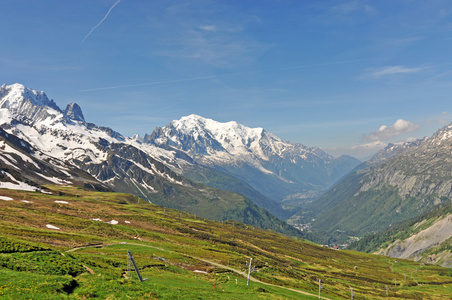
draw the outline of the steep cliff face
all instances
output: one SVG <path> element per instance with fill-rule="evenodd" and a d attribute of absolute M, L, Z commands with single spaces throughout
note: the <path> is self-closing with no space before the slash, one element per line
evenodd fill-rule
<path fill-rule="evenodd" d="M 404 239 L 398 239 L 386 247 L 375 253 L 393 257 L 408 259 L 414 259 L 420 261 L 431 263 L 439 263 L 443 266 L 448 267 L 452 267 L 452 258 L 451 254 L 452 246 L 452 241 L 450 240 L 452 236 L 452 214 L 448 214 L 448 215 L 429 220 L 424 220 L 413 225 L 411 230 L 413 231 L 411 235 Z M 441 249 L 443 251 L 437 251 Z"/>
<path fill-rule="evenodd" d="M 82 122 L 86 122 L 85 121 L 82 111 L 80 107 L 77 103 L 69 103 L 64 111 L 64 113 L 69 119 L 78 121 Z"/>
<path fill-rule="evenodd" d="M 403 200 L 420 195 L 436 195 L 434 201 L 439 202 L 442 197 L 450 198 L 452 194 L 452 157 L 451 153 L 452 145 L 452 124 L 443 128 L 437 132 L 430 138 L 425 139 L 417 145 L 409 147 L 403 152 L 384 162 L 367 174 L 365 182 L 361 187 L 360 192 L 364 192 L 370 189 L 377 189 L 383 185 L 388 184 L 397 188 L 400 196 Z"/>
<path fill-rule="evenodd" d="M 353 242 L 348 249 L 372 253 L 380 254 L 397 258 L 411 259 L 422 262 L 439 264 L 445 267 L 452 267 L 452 203 L 439 205 L 427 213 L 421 215 L 411 219 L 394 225 L 383 231 L 373 234 L 368 235 L 358 241 Z"/>

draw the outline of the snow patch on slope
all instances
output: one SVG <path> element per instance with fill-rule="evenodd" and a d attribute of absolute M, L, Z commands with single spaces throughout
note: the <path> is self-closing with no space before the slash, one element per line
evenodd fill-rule
<path fill-rule="evenodd" d="M 1 171 L 2 173 L 3 174 L 8 176 L 12 182 L 0 182 L 0 188 L 8 189 L 19 190 L 34 191 L 38 190 L 37 188 L 26 183 L 15 179 L 12 175 L 5 171 Z"/>
<path fill-rule="evenodd" d="M 18 151 L 7 144 L 3 141 L 0 141 L 0 151 L 3 152 L 3 155 L 7 157 L 11 160 L 17 164 L 17 161 L 9 155 L 4 153 L 6 153 L 14 154 L 18 156 L 24 161 L 34 165 L 38 170 L 39 168 L 39 166 L 32 160 L 30 158 L 19 151 Z"/>
<path fill-rule="evenodd" d="M 70 161 L 77 160 L 83 161 L 86 157 L 93 163 L 100 163 L 107 158 L 107 153 L 99 149 L 95 143 L 98 143 L 100 138 L 112 141 L 112 142 L 116 141 L 104 132 L 94 131 L 87 131 L 83 134 L 81 129 L 77 126 L 70 125 L 66 128 L 61 128 L 61 126 L 56 126 L 51 129 L 47 130 L 44 128 L 39 131 L 35 128 L 20 124 L 15 127 L 20 131 L 18 132 L 9 132 L 17 134 L 17 136 L 35 146 L 46 154 L 57 159 Z"/>

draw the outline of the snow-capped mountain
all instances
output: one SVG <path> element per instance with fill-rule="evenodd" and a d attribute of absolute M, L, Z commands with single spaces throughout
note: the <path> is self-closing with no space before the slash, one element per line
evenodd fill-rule
<path fill-rule="evenodd" d="M 0 125 L 6 132 L 14 135 L 28 143 L 40 153 L 80 168 L 88 172 L 102 182 L 113 187 L 114 180 L 123 180 L 131 168 L 145 169 L 146 172 L 154 175 L 160 173 L 161 177 L 173 182 L 177 182 L 181 180 L 172 178 L 179 177 L 168 169 L 168 174 L 164 170 L 159 171 L 154 167 L 160 163 L 151 157 L 146 158 L 151 162 L 145 164 L 136 162 L 123 155 L 122 151 L 138 151 L 143 157 L 148 155 L 128 143 L 122 135 L 109 128 L 97 126 L 93 123 L 86 123 L 81 109 L 76 103 L 69 103 L 64 111 L 59 108 L 53 100 L 49 100 L 45 93 L 27 88 L 20 84 L 14 84 L 9 86 L 5 85 L 0 87 Z M 121 168 L 114 173 L 112 167 L 107 168 L 108 162 L 119 159 L 126 166 L 131 160 L 133 165 L 129 165 L 127 169 Z M 147 183 L 141 183 L 148 191 L 155 192 L 154 188 Z M 165 151 L 161 149 L 160 156 L 164 155 Z M 117 165 L 122 164 L 117 161 Z"/>
<path fill-rule="evenodd" d="M 60 109 L 55 102 L 47 97 L 44 92 L 32 90 L 20 84 L 0 86 L 0 188 L 41 189 L 43 184 L 71 184 L 103 190 L 131 193 L 153 203 L 194 213 L 199 216 L 218 220 L 231 219 L 281 231 L 293 232 L 297 231 L 242 196 L 225 191 L 221 191 L 191 181 L 173 171 L 181 173 L 185 166 L 194 164 L 184 152 L 175 149 L 169 150 L 150 144 L 143 144 L 138 137 L 126 138 L 111 129 L 86 122 L 80 107 L 74 103 L 69 103 L 64 110 Z"/>
<path fill-rule="evenodd" d="M 45 192 L 46 188 L 42 185 L 53 184 L 74 185 L 104 191 L 110 190 L 110 189 L 85 172 L 60 160 L 50 157 L 38 151 L 27 142 L 11 134 L 9 134 L 0 128 L 0 188 L 23 190 L 40 191 Z"/>
<path fill-rule="evenodd" d="M 49 100 L 44 92 L 29 89 L 20 84 L 14 84 L 9 86 L 5 85 L 0 87 L 0 126 L 11 133 L 29 142 L 43 152 L 55 158 L 67 161 L 99 162 L 106 159 L 105 153 L 99 145 L 111 142 L 116 142 L 124 140 L 121 135 L 108 128 L 100 127 L 85 122 L 80 107 L 76 104 L 69 104 L 65 111 L 60 110 L 53 100 Z"/>
<path fill-rule="evenodd" d="M 143 142 L 169 149 L 176 149 L 185 152 L 199 164 L 222 169 L 246 182 L 265 195 L 278 201 L 292 197 L 299 198 L 315 197 L 360 162 L 350 157 L 335 159 L 319 148 L 312 148 L 299 144 L 286 142 L 274 135 L 267 132 L 262 128 L 250 128 L 233 121 L 232 122 L 222 123 L 195 115 L 191 115 L 174 121 L 163 128 L 156 128 L 153 133 L 144 137 Z"/>
<path fill-rule="evenodd" d="M 256 162 L 259 160 L 269 161 L 272 157 L 277 156 L 282 158 L 287 157 L 291 157 L 305 160 L 321 159 L 319 160 L 331 159 L 333 158 L 318 148 L 309 148 L 300 144 L 295 144 L 283 141 L 276 136 L 267 132 L 262 128 L 249 128 L 234 121 L 222 123 L 195 115 L 191 115 L 172 122 L 163 128 L 158 128 L 149 136 L 145 136 L 144 142 L 150 142 L 157 145 L 167 145 L 195 154 L 199 154 L 203 155 L 204 159 L 219 162 L 229 162 L 230 160 Z M 271 171 L 261 168 L 265 172 L 271 173 Z"/>

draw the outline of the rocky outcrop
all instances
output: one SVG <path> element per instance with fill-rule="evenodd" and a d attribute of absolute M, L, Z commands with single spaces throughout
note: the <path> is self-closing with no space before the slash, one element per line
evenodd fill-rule
<path fill-rule="evenodd" d="M 412 259 L 424 261 L 430 263 L 435 263 L 442 261 L 443 266 L 452 266 L 452 262 L 446 257 L 450 255 L 450 251 L 446 251 L 429 255 L 422 255 L 427 251 L 435 247 L 439 247 L 452 237 L 452 213 L 436 220 L 428 227 L 413 234 L 409 237 L 403 240 L 397 240 L 387 247 L 378 251 L 377 254 L 380 254 L 392 257 L 408 259 Z M 423 221 L 413 226 L 414 230 L 418 227 L 425 225 L 426 221 Z"/>
<path fill-rule="evenodd" d="M 77 121 L 85 122 L 85 120 L 82 111 L 80 107 L 77 103 L 69 103 L 64 111 L 65 117 L 66 115 L 69 119 Z"/>
<path fill-rule="evenodd" d="M 452 156 L 450 150 L 452 147 L 452 126 L 446 126 L 430 138 L 422 140 L 422 142 L 414 143 L 410 143 L 405 147 L 401 147 L 404 151 L 397 151 L 398 154 L 393 156 L 381 163 L 368 169 L 367 175 L 363 176 L 361 191 L 366 191 L 370 189 L 379 189 L 380 185 L 388 184 L 397 188 L 400 196 L 404 199 L 421 195 L 431 195 L 435 194 L 438 198 L 445 197 L 450 198 L 452 195 Z"/>

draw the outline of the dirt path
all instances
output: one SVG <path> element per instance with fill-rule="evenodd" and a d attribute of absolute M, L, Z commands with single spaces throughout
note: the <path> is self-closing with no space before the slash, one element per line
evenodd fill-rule
<path fill-rule="evenodd" d="M 66 251 L 66 252 L 70 252 L 75 251 L 79 249 L 94 247 L 105 247 L 114 245 L 123 244 L 138 246 L 146 247 L 177 254 L 181 255 L 207 263 L 217 267 L 229 270 L 247 278 L 248 274 L 247 273 L 216 262 L 215 262 L 198 257 L 184 254 L 170 250 L 163 249 L 158 247 L 147 245 L 135 243 L 111 243 L 113 244 L 93 245 L 81 247 L 77 247 Z M 299 293 L 305 295 L 314 297 L 318 297 L 318 295 L 303 291 L 291 288 L 276 285 L 264 282 L 250 276 L 251 281 L 265 285 L 274 287 L 288 290 Z M 330 300 L 332 299 L 322 296 L 321 299 Z"/>
<path fill-rule="evenodd" d="M 245 277 L 249 276 L 248 275 L 247 273 L 239 270 L 234 269 L 225 265 L 220 264 L 215 262 L 204 259 L 198 257 L 190 256 L 191 258 L 199 260 L 215 266 L 218 267 L 226 269 L 234 272 Z M 284 289 L 288 290 L 302 294 L 315 297 L 318 297 L 318 295 L 315 295 L 308 292 L 303 291 L 285 287 L 280 286 L 264 282 L 250 276 L 250 281 L 256 282 L 265 285 Z M 325 299 L 330 300 L 332 299 L 328 298 L 322 296 L 321 299 Z"/>

